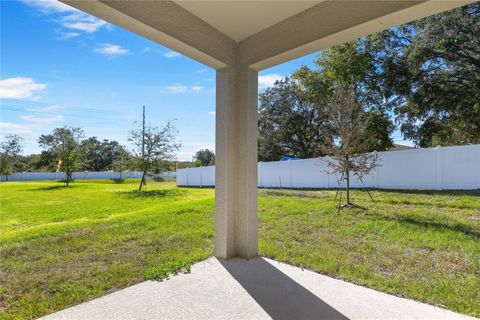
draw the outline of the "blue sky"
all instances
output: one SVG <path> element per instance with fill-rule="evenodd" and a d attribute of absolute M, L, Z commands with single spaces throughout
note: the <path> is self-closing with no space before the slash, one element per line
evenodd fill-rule
<path fill-rule="evenodd" d="M 39 135 L 50 132 L 55 127 L 66 125 L 83 128 L 86 135 L 116 140 L 128 147 L 128 131 L 136 127 L 141 119 L 141 107 L 145 104 L 147 111 L 147 122 L 154 125 L 162 125 L 174 119 L 183 146 L 177 154 L 178 160 L 190 160 L 195 151 L 204 148 L 214 149 L 215 123 L 215 70 L 125 30 L 88 15 L 55 1 L 40 1 L 26 0 L 8 1 L 0 0 L 1 11 L 1 56 L 0 79 L 1 115 L 0 134 L 17 133 L 25 138 L 24 154 L 35 153 L 41 151 L 36 142 Z M 312 54 L 260 72 L 259 89 L 263 90 L 276 80 L 291 73 L 304 64 L 310 65 L 316 55 Z"/>

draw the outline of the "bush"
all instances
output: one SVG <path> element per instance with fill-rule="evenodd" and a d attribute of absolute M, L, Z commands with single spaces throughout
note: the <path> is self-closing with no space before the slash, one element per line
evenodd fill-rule
<path fill-rule="evenodd" d="M 113 178 L 110 180 L 112 180 L 114 184 L 122 184 L 126 181 L 125 180 L 124 178 Z"/>

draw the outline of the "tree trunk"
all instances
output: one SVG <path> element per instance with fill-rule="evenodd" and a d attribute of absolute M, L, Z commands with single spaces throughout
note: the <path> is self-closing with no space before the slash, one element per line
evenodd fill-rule
<path fill-rule="evenodd" d="M 146 184 L 146 176 L 148 169 L 147 167 L 144 167 L 144 169 L 142 173 L 142 176 L 138 191 L 142 191 L 143 186 L 147 185 Z"/>

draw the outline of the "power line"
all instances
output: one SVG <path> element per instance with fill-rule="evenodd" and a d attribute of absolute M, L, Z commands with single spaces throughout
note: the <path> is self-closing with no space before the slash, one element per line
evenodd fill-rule
<path fill-rule="evenodd" d="M 109 120 L 117 122 L 133 123 L 134 121 L 118 119 L 113 119 L 115 118 L 109 119 L 104 117 L 90 116 L 85 115 L 67 114 L 63 113 L 61 114 L 52 112 L 36 110 L 22 110 L 14 109 L 11 107 L 2 107 L 2 110 L 5 110 L 13 112 L 26 113 L 34 113 L 52 115 L 60 115 L 69 117 L 84 118 L 100 120 Z"/>
<path fill-rule="evenodd" d="M 68 106 L 57 104 L 37 102 L 33 101 L 29 101 L 13 99 L 8 99 L 2 98 L 0 101 L 4 101 L 5 103 L 12 104 L 17 104 L 23 106 L 37 107 L 52 108 L 57 108 L 75 110 L 87 112 L 100 113 L 110 113 L 114 111 L 112 110 L 102 110 L 101 108 L 85 107 L 72 106 Z"/>

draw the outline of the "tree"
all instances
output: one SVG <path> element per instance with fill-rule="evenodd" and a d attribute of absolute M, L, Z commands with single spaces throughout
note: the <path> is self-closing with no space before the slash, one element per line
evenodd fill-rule
<path fill-rule="evenodd" d="M 60 165 L 60 170 L 66 174 L 65 180 L 65 184 L 68 188 L 69 183 L 73 181 L 72 174 L 75 169 L 80 165 L 79 161 L 81 157 L 81 151 L 80 142 L 84 135 L 83 130 L 79 128 L 75 128 L 67 126 L 54 129 L 52 133 L 48 135 L 41 135 L 38 141 L 39 145 L 44 148 L 55 156 Z"/>
<path fill-rule="evenodd" d="M 376 155 L 370 152 L 378 143 L 376 136 L 371 134 L 372 128 L 378 120 L 379 115 L 376 113 L 372 114 L 366 111 L 355 91 L 353 87 L 342 84 L 336 84 L 331 96 L 326 101 L 326 107 L 328 111 L 328 121 L 331 128 L 333 128 L 332 134 L 329 139 L 331 143 L 325 144 L 325 152 L 332 157 L 324 159 L 330 170 L 329 174 L 335 174 L 339 178 L 339 184 L 346 182 L 346 203 L 343 207 L 339 205 L 339 209 L 355 207 L 350 198 L 350 185 L 352 174 L 361 179 L 373 169 L 376 165 Z"/>
<path fill-rule="evenodd" d="M 196 152 L 194 157 L 195 159 L 200 161 L 201 166 L 210 166 L 215 164 L 215 156 L 214 152 L 208 149 L 203 149 Z"/>
<path fill-rule="evenodd" d="M 19 156 L 23 149 L 21 144 L 23 140 L 20 136 L 10 134 L 5 136 L 4 140 L 0 144 L 0 174 L 4 176 L 6 181 L 8 181 L 8 176 L 13 173 L 15 162 L 18 156 Z"/>
<path fill-rule="evenodd" d="M 269 88 L 259 96 L 259 160 L 264 161 L 275 161 L 285 156 L 304 158 L 317 157 L 323 155 L 322 145 L 325 141 L 328 129 L 325 125 L 326 114 L 321 104 L 316 103 L 309 98 L 306 86 L 300 87 L 297 82 L 290 78 L 275 82 L 274 86 Z"/>
<path fill-rule="evenodd" d="M 56 169 L 56 158 L 54 154 L 49 150 L 44 150 L 39 154 L 32 155 L 28 161 L 27 166 L 27 170 L 35 172 L 36 171 L 55 171 Z"/>
<path fill-rule="evenodd" d="M 146 126 L 144 130 L 141 128 L 130 131 L 129 139 L 134 145 L 134 153 L 140 160 L 140 167 L 142 171 L 142 178 L 139 187 L 139 191 L 143 190 L 143 189 L 146 184 L 146 177 L 155 162 L 161 160 L 172 159 L 174 156 L 174 152 L 180 148 L 181 144 L 176 142 L 177 130 L 170 121 L 164 126 L 159 128 L 152 126 Z"/>
<path fill-rule="evenodd" d="M 376 124 L 369 127 L 370 134 L 376 137 L 376 145 L 371 148 L 379 151 L 386 150 L 394 145 L 388 135 L 392 131 L 393 125 L 386 112 L 388 103 L 384 96 L 384 85 L 380 78 L 381 74 L 374 62 L 372 54 L 363 44 L 362 40 L 357 40 L 330 48 L 321 52 L 315 61 L 316 68 L 303 67 L 293 73 L 292 77 L 278 82 L 273 86 L 260 95 L 259 118 L 259 160 L 278 160 L 284 156 L 305 158 L 322 156 L 331 142 L 328 138 L 335 129 L 328 120 L 329 111 L 326 107 L 326 101 L 334 92 L 339 85 L 351 88 L 362 105 Z"/>
<path fill-rule="evenodd" d="M 124 174 L 129 173 L 127 172 L 133 171 L 133 169 L 135 165 L 135 160 L 126 150 L 122 149 L 121 151 L 117 152 L 113 161 L 112 160 L 111 168 L 113 171 L 119 173 L 119 177 L 118 179 L 114 179 L 115 182 L 119 182 L 120 183 L 124 181 Z"/>
<path fill-rule="evenodd" d="M 476 2 L 469 5 L 429 17 L 367 37 L 364 44 L 372 54 L 374 62 L 381 74 L 385 95 L 390 96 L 391 106 L 395 113 L 402 132 L 407 139 L 412 139 L 419 147 L 430 147 L 438 145 L 451 145 L 480 143 L 480 3 Z"/>
<path fill-rule="evenodd" d="M 114 160 L 117 156 L 125 151 L 125 149 L 118 142 L 113 140 L 111 141 L 105 139 L 101 141 L 95 137 L 91 137 L 82 141 L 81 145 L 83 157 L 83 165 L 86 170 L 95 171 L 103 171 L 108 169 L 112 164 Z"/>

